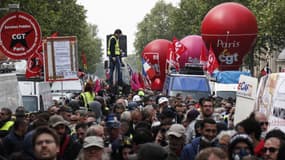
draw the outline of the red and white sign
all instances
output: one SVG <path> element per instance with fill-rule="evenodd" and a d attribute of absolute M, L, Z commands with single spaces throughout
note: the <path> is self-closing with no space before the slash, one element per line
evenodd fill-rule
<path fill-rule="evenodd" d="M 27 59 L 30 55 L 34 53 L 40 44 L 41 42 L 41 32 L 40 27 L 38 23 L 34 17 L 24 12 L 17 11 L 6 15 L 0 20 L 0 52 L 4 53 L 7 56 L 12 59 Z"/>

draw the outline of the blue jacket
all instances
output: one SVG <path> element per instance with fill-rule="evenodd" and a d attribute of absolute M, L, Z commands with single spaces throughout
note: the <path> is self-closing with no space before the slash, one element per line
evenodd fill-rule
<path fill-rule="evenodd" d="M 180 159 L 183 160 L 194 160 L 195 158 L 195 157 L 199 151 L 200 145 L 201 137 L 198 137 L 194 139 L 193 138 L 192 142 L 184 146 L 183 150 L 182 150 Z"/>

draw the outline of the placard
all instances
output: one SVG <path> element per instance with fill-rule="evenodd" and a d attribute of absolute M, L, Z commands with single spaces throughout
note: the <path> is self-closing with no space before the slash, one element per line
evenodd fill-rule
<path fill-rule="evenodd" d="M 243 75 L 240 75 L 240 77 L 237 89 L 236 107 L 234 117 L 234 125 L 247 118 L 249 115 L 254 109 L 255 100 L 256 96 L 257 84 L 257 78 L 247 76 Z"/>
<path fill-rule="evenodd" d="M 74 80 L 78 79 L 77 73 L 78 69 L 77 44 L 77 40 L 75 36 L 69 36 L 67 37 L 47 37 L 43 44 L 44 48 L 44 54 L 45 62 L 44 66 L 45 70 L 45 80 L 48 81 L 55 81 L 70 80 Z"/>
<path fill-rule="evenodd" d="M 257 110 L 264 113 L 268 118 L 269 124 L 269 130 L 272 129 L 276 128 L 281 129 L 284 133 L 285 131 L 285 79 L 285 73 L 273 73 L 262 77 L 259 86 L 259 90 L 257 94 L 256 107 Z"/>

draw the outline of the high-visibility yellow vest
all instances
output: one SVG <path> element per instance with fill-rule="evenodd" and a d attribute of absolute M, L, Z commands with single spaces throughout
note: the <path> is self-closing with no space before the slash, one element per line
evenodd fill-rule
<path fill-rule="evenodd" d="M 12 127 L 14 125 L 14 121 L 7 121 L 0 129 L 2 131 L 9 131 L 10 127 Z"/>
<path fill-rule="evenodd" d="M 116 40 L 115 49 L 115 55 L 120 55 L 119 40 L 120 39 L 117 39 L 114 35 L 110 37 L 108 43 L 108 53 L 107 54 L 108 56 L 111 55 L 110 48 L 110 44 L 112 39 L 115 39 Z"/>
<path fill-rule="evenodd" d="M 84 101 L 84 107 L 87 107 L 90 102 L 94 101 L 95 95 L 93 92 L 92 94 L 89 92 L 85 92 L 81 93 L 81 95 Z"/>

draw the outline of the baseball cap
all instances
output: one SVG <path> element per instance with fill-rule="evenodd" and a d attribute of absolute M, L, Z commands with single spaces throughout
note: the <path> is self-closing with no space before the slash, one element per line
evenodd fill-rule
<path fill-rule="evenodd" d="M 85 149 L 90 147 L 94 147 L 95 146 L 103 149 L 104 147 L 104 142 L 102 138 L 97 136 L 89 136 L 85 138 L 83 144 L 83 148 Z"/>
<path fill-rule="evenodd" d="M 69 122 L 63 119 L 63 117 L 59 115 L 54 115 L 50 117 L 49 120 L 49 125 L 54 128 L 55 127 L 61 124 L 66 125 L 64 126 L 68 126 Z"/>
<path fill-rule="evenodd" d="M 145 95 L 143 91 L 141 90 L 139 91 L 138 92 L 139 97 L 140 96 L 144 96 Z"/>
<path fill-rule="evenodd" d="M 116 116 L 113 114 L 111 114 L 107 116 L 106 125 L 107 128 L 120 128 L 121 124 L 120 121 L 118 121 Z"/>
<path fill-rule="evenodd" d="M 132 100 L 135 102 L 137 102 L 142 101 L 141 97 L 138 95 L 134 95 Z"/>
<path fill-rule="evenodd" d="M 170 135 L 172 135 L 179 138 L 183 136 L 183 134 L 184 136 L 186 131 L 184 126 L 180 124 L 172 124 L 167 133 L 168 137 Z"/>
<path fill-rule="evenodd" d="M 165 102 L 168 102 L 168 98 L 164 97 L 161 97 L 160 99 L 159 97 L 158 104 L 161 104 Z"/>

